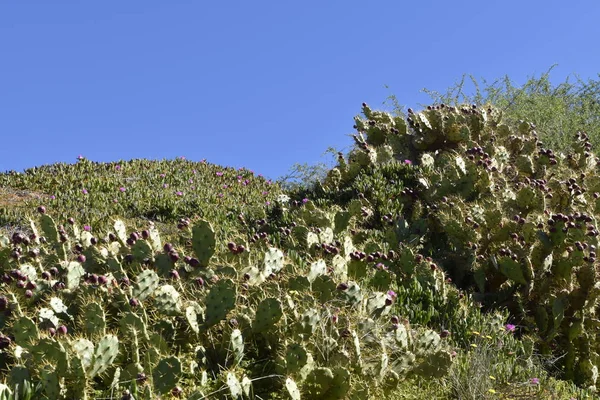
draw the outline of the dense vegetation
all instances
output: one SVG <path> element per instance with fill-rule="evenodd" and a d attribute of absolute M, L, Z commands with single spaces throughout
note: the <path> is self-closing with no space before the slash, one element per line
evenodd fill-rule
<path fill-rule="evenodd" d="M 94 163 L 82 157 L 74 164 L 59 164 L 0 175 L 0 223 L 5 226 L 0 237 L 0 368 L 5 379 L 0 395 L 24 398 L 289 398 L 293 399 L 446 398 L 477 399 L 525 396 L 532 398 L 584 398 L 594 393 L 600 363 L 598 246 L 600 203 L 600 180 L 591 135 L 577 132 L 564 154 L 547 146 L 535 124 L 512 119 L 492 105 L 449 105 L 438 103 L 419 112 L 408 109 L 406 116 L 374 111 L 365 104 L 355 124 L 354 146 L 321 181 L 287 190 L 246 170 L 236 170 L 188 160 Z"/>

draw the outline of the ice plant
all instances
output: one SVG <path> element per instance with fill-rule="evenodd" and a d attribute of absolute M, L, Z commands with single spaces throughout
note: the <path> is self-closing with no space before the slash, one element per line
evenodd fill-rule
<path fill-rule="evenodd" d="M 89 232 L 90 230 L 91 232 L 91 227 L 88 225 L 84 225 L 84 230 Z"/>
<path fill-rule="evenodd" d="M 404 163 L 408 165 L 412 165 L 412 161 L 407 159 L 403 161 L 405 162 Z"/>
<path fill-rule="evenodd" d="M 88 194 L 88 193 L 87 189 L 83 189 L 82 192 L 84 194 Z"/>
<path fill-rule="evenodd" d="M 514 326 L 516 325 L 510 324 L 506 324 L 505 326 L 505 330 L 508 332 L 514 332 L 516 327 Z"/>
<path fill-rule="evenodd" d="M 126 190 L 126 188 L 125 187 L 121 187 L 118 189 L 122 192 L 125 192 Z"/>
<path fill-rule="evenodd" d="M 179 191 L 177 191 L 176 194 L 178 196 L 182 196 L 183 194 L 183 192 Z"/>
<path fill-rule="evenodd" d="M 216 175 L 219 176 L 223 176 L 223 172 L 217 172 Z"/>

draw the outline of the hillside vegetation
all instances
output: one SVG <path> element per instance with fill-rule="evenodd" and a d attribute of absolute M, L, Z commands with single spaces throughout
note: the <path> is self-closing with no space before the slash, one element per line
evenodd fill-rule
<path fill-rule="evenodd" d="M 600 204 L 599 160 L 586 133 L 575 134 L 568 152 L 553 151 L 540 140 L 535 124 L 525 121 L 503 121 L 501 111 L 490 105 L 432 105 L 418 112 L 408 109 L 407 117 L 376 111 L 365 104 L 355 122 L 354 149 L 342 155 L 322 182 L 288 191 L 250 172 L 186 160 L 156 161 L 140 160 L 98 163 L 81 158 L 73 165 L 59 164 L 0 174 L 0 274 L 0 369 L 5 382 L 0 391 L 7 398 L 92 399 L 219 398 L 294 399 L 399 399 L 592 398 L 597 384 L 600 346 L 598 247 Z"/>

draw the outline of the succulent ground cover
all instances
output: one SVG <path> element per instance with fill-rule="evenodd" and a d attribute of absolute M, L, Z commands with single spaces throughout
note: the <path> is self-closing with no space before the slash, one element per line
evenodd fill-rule
<path fill-rule="evenodd" d="M 0 395 L 54 399 L 255 398 L 326 399 L 413 398 L 551 398 L 584 398 L 594 393 L 599 365 L 597 227 L 600 202 L 600 180 L 597 176 L 598 161 L 584 132 L 577 134 L 572 154 L 556 154 L 541 143 L 532 124 L 504 125 L 494 107 L 436 105 L 402 118 L 363 107 L 363 116 L 355 118 L 355 148 L 311 190 L 282 191 L 277 185 L 251 172 L 181 159 L 166 161 L 137 160 L 98 164 L 81 157 L 74 165 L 58 164 L 0 175 L 0 187 L 43 194 L 43 198 L 24 199 L 18 208 L 0 201 L 0 225 L 6 226 L 0 240 L 0 368 L 5 378 Z"/>

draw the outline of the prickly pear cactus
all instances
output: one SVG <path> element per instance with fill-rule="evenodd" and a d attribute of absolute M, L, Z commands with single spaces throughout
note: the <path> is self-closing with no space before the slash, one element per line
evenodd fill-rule
<path fill-rule="evenodd" d="M 216 241 L 215 234 L 209 222 L 205 221 L 199 221 L 192 227 L 192 246 L 197 258 L 198 258 L 200 266 L 204 267 L 208 267 L 210 258 L 212 257 L 215 251 Z"/>

